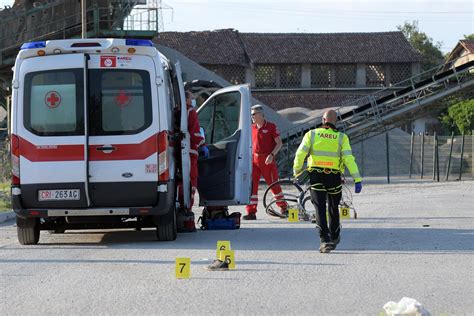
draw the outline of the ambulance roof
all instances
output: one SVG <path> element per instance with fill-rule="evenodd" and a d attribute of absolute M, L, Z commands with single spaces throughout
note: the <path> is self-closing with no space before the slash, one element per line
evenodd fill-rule
<path fill-rule="evenodd" d="M 78 39 L 56 40 L 45 41 L 24 43 L 17 57 L 17 60 L 46 55 L 56 55 L 76 53 L 103 54 L 147 55 L 148 56 L 155 57 L 158 53 L 152 42 L 149 40 L 135 39 L 117 39 L 91 38 L 89 39 Z"/>

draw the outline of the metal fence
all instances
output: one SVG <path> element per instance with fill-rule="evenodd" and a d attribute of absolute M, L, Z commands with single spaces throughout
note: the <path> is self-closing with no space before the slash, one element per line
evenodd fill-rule
<path fill-rule="evenodd" d="M 472 179 L 474 174 L 473 157 L 473 135 L 460 136 L 413 135 L 395 135 L 385 134 L 359 143 L 353 146 L 353 151 L 358 162 L 361 174 L 366 177 L 375 176 L 386 176 L 389 182 L 390 176 L 411 178 L 432 179 L 438 181 L 462 179 Z"/>
<path fill-rule="evenodd" d="M 474 150 L 474 135 L 443 136 L 407 134 L 398 130 L 393 131 L 364 140 L 352 145 L 352 150 L 361 173 L 362 177 L 385 177 L 389 183 L 391 178 L 420 179 L 432 179 L 436 181 L 467 179 L 474 179 L 474 164 L 473 160 Z M 280 177 L 288 177 L 292 172 L 292 154 L 290 159 L 279 156 Z M 295 151 L 299 144 L 295 144 L 294 151 Z"/>

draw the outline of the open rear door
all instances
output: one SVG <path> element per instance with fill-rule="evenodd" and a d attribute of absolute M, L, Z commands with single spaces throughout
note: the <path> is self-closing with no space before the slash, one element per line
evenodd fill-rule
<path fill-rule="evenodd" d="M 250 106 L 250 92 L 248 84 L 228 87 L 217 91 L 197 110 L 200 124 L 204 130 L 206 142 L 210 153 L 209 158 L 199 157 L 198 162 L 199 171 L 198 186 L 200 205 L 208 205 L 215 206 L 248 204 L 251 192 L 251 129 Z"/>
<path fill-rule="evenodd" d="M 190 203 L 190 192 L 191 188 L 190 177 L 190 168 L 191 168 L 189 152 L 190 148 L 190 136 L 188 130 L 188 117 L 186 105 L 186 101 L 184 91 L 184 85 L 182 79 L 181 68 L 179 62 L 174 65 L 174 70 L 179 89 L 180 104 L 181 108 L 180 113 L 180 129 L 183 134 L 183 137 L 181 141 L 181 166 L 182 176 L 183 198 L 184 209 L 189 209 Z"/>

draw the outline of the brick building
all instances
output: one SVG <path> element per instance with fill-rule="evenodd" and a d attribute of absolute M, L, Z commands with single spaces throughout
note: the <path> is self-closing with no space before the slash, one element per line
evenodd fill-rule
<path fill-rule="evenodd" d="M 243 33 L 230 29 L 193 32 L 164 32 L 159 34 L 155 42 L 175 49 L 206 68 L 213 71 L 234 84 L 247 82 L 251 84 L 253 96 L 277 110 L 298 106 L 310 109 L 318 109 L 338 105 L 349 100 L 363 96 L 383 87 L 388 87 L 420 72 L 421 54 L 412 47 L 401 32 L 312 34 L 306 33 Z"/>

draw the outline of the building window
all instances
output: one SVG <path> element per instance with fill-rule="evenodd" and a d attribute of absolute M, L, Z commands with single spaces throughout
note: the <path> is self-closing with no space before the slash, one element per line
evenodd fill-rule
<path fill-rule="evenodd" d="M 336 87 L 355 87 L 356 83 L 356 75 L 357 69 L 356 64 L 337 64 L 335 67 L 336 71 L 335 72 L 335 79 Z"/>
<path fill-rule="evenodd" d="M 384 65 L 380 64 L 375 64 L 369 65 L 371 64 L 367 65 L 366 66 L 366 85 L 372 87 L 377 87 L 384 86 L 385 82 L 386 75 L 385 72 Z"/>
<path fill-rule="evenodd" d="M 245 83 L 245 68 L 241 66 L 235 65 L 202 65 L 206 68 L 211 71 L 215 73 L 227 81 L 233 84 L 240 84 Z"/>
<path fill-rule="evenodd" d="M 276 79 L 276 66 L 274 65 L 259 65 L 255 67 L 255 87 L 258 88 L 276 88 L 277 84 Z"/>
<path fill-rule="evenodd" d="M 397 64 L 390 64 L 390 83 L 393 85 L 405 80 L 411 77 L 412 76 L 411 69 L 411 64 L 409 63 L 401 63 Z"/>
<path fill-rule="evenodd" d="M 331 87 L 331 79 L 333 75 L 331 69 L 331 65 L 325 64 L 313 64 L 315 65 L 311 65 L 311 87 L 318 88 L 327 88 Z"/>
<path fill-rule="evenodd" d="M 301 65 L 281 65 L 280 68 L 280 87 L 283 88 L 300 88 L 301 86 Z"/>

